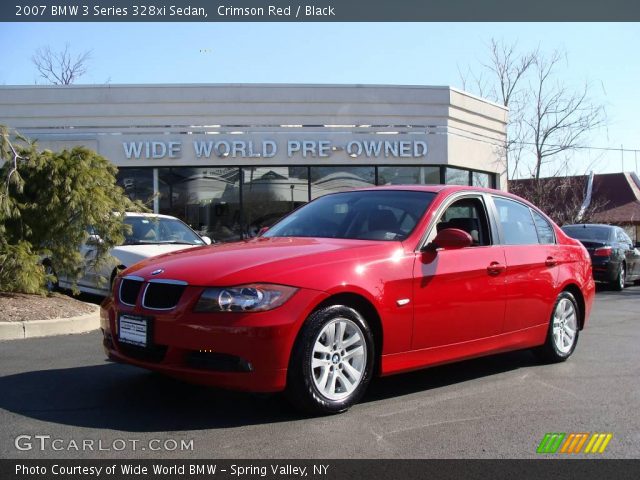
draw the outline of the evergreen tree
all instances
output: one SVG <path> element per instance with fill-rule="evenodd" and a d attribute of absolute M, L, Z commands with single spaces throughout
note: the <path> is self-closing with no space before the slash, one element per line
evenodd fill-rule
<path fill-rule="evenodd" d="M 54 272 L 76 280 L 84 261 L 79 251 L 81 244 L 87 240 L 89 226 L 99 238 L 94 265 L 97 269 L 106 262 L 114 262 L 108 253 L 110 248 L 121 243 L 124 238 L 124 212 L 146 210 L 142 204 L 130 200 L 116 183 L 117 168 L 103 157 L 83 146 L 59 152 L 38 151 L 37 146 L 4 127 L 0 127 L 0 157 L 3 162 L 0 169 L 0 291 L 43 293 L 47 277 L 42 262 L 49 258 Z"/>

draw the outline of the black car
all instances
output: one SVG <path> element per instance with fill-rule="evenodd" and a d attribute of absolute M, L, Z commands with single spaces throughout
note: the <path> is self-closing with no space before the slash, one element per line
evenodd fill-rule
<path fill-rule="evenodd" d="M 575 225 L 566 225 L 561 228 L 566 234 L 581 241 L 588 251 L 591 257 L 594 278 L 596 281 L 607 282 L 616 290 L 622 290 L 626 284 L 640 281 L 640 252 L 637 248 L 639 244 L 634 245 L 630 238 L 622 228 L 615 226 L 600 224 L 579 224 Z"/>

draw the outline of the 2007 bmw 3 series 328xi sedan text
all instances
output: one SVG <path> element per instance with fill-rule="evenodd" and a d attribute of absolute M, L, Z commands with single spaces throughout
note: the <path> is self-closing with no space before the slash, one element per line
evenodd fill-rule
<path fill-rule="evenodd" d="M 106 352 L 113 360 L 155 370 L 190 382 L 256 392 L 285 391 L 296 406 L 315 413 L 343 412 L 361 398 L 373 375 L 387 375 L 508 350 L 531 348 L 546 362 L 565 361 L 573 352 L 590 313 L 595 291 L 589 255 L 580 242 L 565 235 L 553 222 L 526 201 L 502 191 L 456 186 L 393 186 L 330 194 L 319 198 L 283 218 L 260 237 L 240 242 L 198 247 L 145 260 L 124 271 L 114 282 L 113 295 L 102 304 L 101 318 Z"/>

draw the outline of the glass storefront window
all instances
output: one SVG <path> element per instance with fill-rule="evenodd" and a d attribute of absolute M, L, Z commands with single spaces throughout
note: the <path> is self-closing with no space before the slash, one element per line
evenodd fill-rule
<path fill-rule="evenodd" d="M 270 226 L 282 217 L 310 200 L 330 193 L 373 186 L 377 181 L 377 185 L 424 184 L 440 184 L 441 172 L 444 168 L 446 184 L 469 185 L 470 178 L 473 186 L 493 187 L 494 176 L 488 173 L 435 165 L 331 166 L 304 166 L 248 167 L 158 168 L 158 195 L 159 213 L 176 216 L 202 235 L 210 236 L 217 243 L 255 236 L 262 227 Z M 153 179 L 153 168 L 120 168 L 116 180 L 131 199 L 141 201 L 151 208 L 154 200 Z"/>
<path fill-rule="evenodd" d="M 429 166 L 425 167 L 415 166 L 380 166 L 378 169 L 378 185 L 393 185 L 426 184 L 440 184 L 440 168 L 436 166 Z"/>
<path fill-rule="evenodd" d="M 244 235 L 248 237 L 256 236 L 261 228 L 270 226 L 282 217 L 299 206 L 309 201 L 308 186 L 308 167 L 246 167 L 241 169 L 243 177 L 242 192 Z"/>
<path fill-rule="evenodd" d="M 481 172 L 474 171 L 472 174 L 472 185 L 480 187 L 490 188 L 492 187 L 491 182 L 491 178 L 489 174 Z"/>
<path fill-rule="evenodd" d="M 446 167 L 445 183 L 449 185 L 469 185 L 469 171 L 450 167 Z"/>
<path fill-rule="evenodd" d="M 210 167 L 208 168 L 159 168 L 158 172 L 160 192 L 160 213 L 176 216 L 181 219 L 199 233 L 208 236 L 217 242 L 241 239 L 239 168 Z"/>
<path fill-rule="evenodd" d="M 326 194 L 358 188 L 363 188 L 375 185 L 375 168 L 372 166 L 356 166 L 352 167 L 348 166 L 315 166 L 310 168 L 311 194 L 311 198 L 314 199 Z"/>
<path fill-rule="evenodd" d="M 123 188 L 126 195 L 132 200 L 139 200 L 147 206 L 151 208 L 153 205 L 154 190 L 153 185 L 153 169 L 149 168 L 119 168 L 117 175 L 117 184 Z"/>

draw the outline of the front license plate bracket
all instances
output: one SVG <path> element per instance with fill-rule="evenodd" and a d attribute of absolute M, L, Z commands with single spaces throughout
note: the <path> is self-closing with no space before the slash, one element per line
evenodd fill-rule
<path fill-rule="evenodd" d="M 146 317 L 124 314 L 119 317 L 118 334 L 118 339 L 120 343 L 145 348 L 152 346 L 152 318 Z"/>

